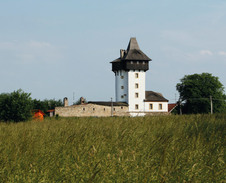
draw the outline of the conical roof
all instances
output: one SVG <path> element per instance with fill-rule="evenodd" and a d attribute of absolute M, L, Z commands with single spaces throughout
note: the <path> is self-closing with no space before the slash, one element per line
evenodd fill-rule
<path fill-rule="evenodd" d="M 150 61 L 151 59 L 140 50 L 139 46 L 135 37 L 132 37 L 130 40 L 129 44 L 127 48 L 127 53 L 124 58 L 124 60 L 139 61 L 139 60 L 146 61 Z"/>
<path fill-rule="evenodd" d="M 149 68 L 149 61 L 151 61 L 151 59 L 141 51 L 139 46 L 135 37 L 131 37 L 133 38 L 130 38 L 130 41 L 128 45 L 127 50 L 120 50 L 120 57 L 111 62 L 112 64 L 112 71 L 115 72 L 119 70 L 124 70 L 128 71 L 129 70 L 140 70 L 147 71 Z"/>
<path fill-rule="evenodd" d="M 151 61 L 151 59 L 145 54 L 141 51 L 139 46 L 135 37 L 131 37 L 133 38 L 130 38 L 130 41 L 128 45 L 127 50 L 124 50 L 124 54 L 123 57 L 119 57 L 119 58 L 113 61 L 114 62 L 119 62 L 124 60 L 135 61 Z"/>
<path fill-rule="evenodd" d="M 130 40 L 129 44 L 127 48 L 127 51 L 134 49 L 140 50 L 139 46 L 135 37 L 131 37 L 133 38 L 130 38 Z"/>

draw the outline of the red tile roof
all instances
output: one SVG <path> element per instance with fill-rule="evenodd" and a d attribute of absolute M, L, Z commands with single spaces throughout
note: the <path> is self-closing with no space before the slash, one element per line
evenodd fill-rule
<path fill-rule="evenodd" d="M 168 112 L 171 113 L 173 109 L 177 106 L 177 103 L 172 103 L 174 104 L 168 104 Z"/>

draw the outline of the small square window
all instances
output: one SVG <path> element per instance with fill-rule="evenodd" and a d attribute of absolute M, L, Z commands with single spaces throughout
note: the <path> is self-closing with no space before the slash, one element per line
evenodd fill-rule
<path fill-rule="evenodd" d="M 162 110 L 162 104 L 159 104 L 159 110 Z"/>
<path fill-rule="evenodd" d="M 124 86 L 121 86 L 121 89 L 124 89 Z"/>
<path fill-rule="evenodd" d="M 153 108 L 153 104 L 150 104 L 149 107 L 150 110 L 154 109 Z"/>
<path fill-rule="evenodd" d="M 106 110 L 104 107 L 104 112 Z"/>
<path fill-rule="evenodd" d="M 112 109 L 115 111 L 115 108 Z"/>
<path fill-rule="evenodd" d="M 124 98 L 123 94 L 122 96 L 121 94 L 121 98 Z"/>
<path fill-rule="evenodd" d="M 95 108 L 93 108 L 93 111 L 95 111 Z"/>
<path fill-rule="evenodd" d="M 83 111 L 85 111 L 85 108 L 83 108 Z"/>
<path fill-rule="evenodd" d="M 135 88 L 139 88 L 139 84 L 137 83 L 135 83 Z"/>
<path fill-rule="evenodd" d="M 139 105 L 137 104 L 135 104 L 135 108 L 136 110 L 139 109 Z"/>
<path fill-rule="evenodd" d="M 135 78 L 139 78 L 139 74 L 137 73 L 135 73 Z"/>
<path fill-rule="evenodd" d="M 124 76 L 121 76 L 121 79 L 124 79 Z"/>
<path fill-rule="evenodd" d="M 123 107 L 120 108 L 123 109 Z"/>
<path fill-rule="evenodd" d="M 125 93 L 124 96 L 127 96 Z"/>
<path fill-rule="evenodd" d="M 138 98 L 139 97 L 139 93 L 135 93 L 135 98 Z"/>

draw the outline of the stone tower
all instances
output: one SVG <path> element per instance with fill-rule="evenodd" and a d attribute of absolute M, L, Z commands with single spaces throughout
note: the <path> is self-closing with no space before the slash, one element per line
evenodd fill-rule
<path fill-rule="evenodd" d="M 136 112 L 134 113 L 144 112 L 145 110 L 144 99 L 145 101 L 145 73 L 149 68 L 149 61 L 151 61 L 152 60 L 141 51 L 137 42 L 136 38 L 131 38 L 128 46 L 126 50 L 121 49 L 120 52 L 120 57 L 117 59 L 111 62 L 112 64 L 112 70 L 115 74 L 115 86 L 116 98 L 116 102 L 127 102 L 129 105 L 129 112 Z"/>

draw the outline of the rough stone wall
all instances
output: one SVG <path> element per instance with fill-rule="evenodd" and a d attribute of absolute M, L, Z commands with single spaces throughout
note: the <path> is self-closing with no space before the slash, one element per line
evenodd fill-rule
<path fill-rule="evenodd" d="M 111 106 L 107 106 L 92 104 L 83 104 L 79 105 L 76 105 L 64 107 L 56 107 L 55 110 L 55 114 L 64 117 L 82 117 L 93 116 L 104 117 L 111 116 Z M 113 106 L 113 116 L 129 116 L 128 109 L 128 107 L 126 106 Z"/>

